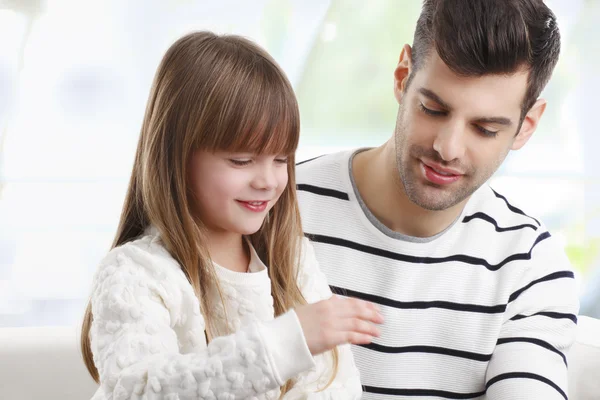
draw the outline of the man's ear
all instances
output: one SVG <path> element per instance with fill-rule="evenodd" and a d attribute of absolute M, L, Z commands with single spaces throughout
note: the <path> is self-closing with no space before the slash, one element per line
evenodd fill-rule
<path fill-rule="evenodd" d="M 525 117 L 523 121 L 519 132 L 516 136 L 511 147 L 512 150 L 518 150 L 524 146 L 532 136 L 536 129 L 546 108 L 547 102 L 543 99 L 538 99 L 532 108 L 528 112 Z"/>
<path fill-rule="evenodd" d="M 405 89 L 412 67 L 412 50 L 410 45 L 405 44 L 400 54 L 399 61 L 394 71 L 394 94 L 398 102 L 400 102 Z"/>

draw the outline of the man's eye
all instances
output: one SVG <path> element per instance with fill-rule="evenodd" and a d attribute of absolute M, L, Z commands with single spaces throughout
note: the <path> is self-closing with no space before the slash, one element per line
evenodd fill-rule
<path fill-rule="evenodd" d="M 483 135 L 487 137 L 493 138 L 497 136 L 498 132 L 499 131 L 491 131 L 482 127 L 478 125 L 475 125 L 476 129 Z"/>
<path fill-rule="evenodd" d="M 444 111 L 439 111 L 430 109 L 424 106 L 423 103 L 420 103 L 420 109 L 426 114 L 432 116 L 442 116 L 446 115 L 446 112 Z"/>

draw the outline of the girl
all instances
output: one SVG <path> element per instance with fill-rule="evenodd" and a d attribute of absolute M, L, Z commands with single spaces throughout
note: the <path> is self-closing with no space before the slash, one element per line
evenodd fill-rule
<path fill-rule="evenodd" d="M 294 157 L 299 135 L 298 106 L 291 86 L 273 59 L 255 44 L 238 36 L 220 36 L 205 32 L 183 36 L 167 51 L 157 71 L 147 107 L 130 182 L 114 245 L 97 270 L 82 332 L 82 349 L 87 368 L 100 386 L 93 399 L 278 399 L 358 399 L 361 395 L 359 377 L 347 343 L 366 344 L 379 333 L 375 325 L 383 321 L 376 307 L 363 301 L 332 297 L 309 242 L 303 238 L 295 192 Z"/>

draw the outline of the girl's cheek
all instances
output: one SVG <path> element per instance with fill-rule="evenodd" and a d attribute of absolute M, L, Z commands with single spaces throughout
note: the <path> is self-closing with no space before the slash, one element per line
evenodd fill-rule
<path fill-rule="evenodd" d="M 281 175 L 279 178 L 279 188 L 282 192 L 284 190 L 287 185 L 289 179 L 287 170 L 286 168 L 282 168 Z"/>

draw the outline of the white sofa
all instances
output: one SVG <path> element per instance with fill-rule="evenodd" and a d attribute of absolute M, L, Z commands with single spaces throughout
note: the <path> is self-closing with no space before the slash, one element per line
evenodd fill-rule
<path fill-rule="evenodd" d="M 78 334 L 75 328 L 0 328 L 0 400 L 89 400 L 98 386 L 89 376 L 82 361 L 79 349 Z M 580 316 L 577 341 L 568 356 L 569 366 L 569 400 L 600 400 L 600 320 Z"/>
<path fill-rule="evenodd" d="M 83 363 L 79 347 L 78 329 L 70 327 L 42 327 L 38 328 L 0 328 L 0 400 L 89 400 L 96 390 L 97 386 L 88 373 Z"/>
<path fill-rule="evenodd" d="M 569 400 L 600 400 L 600 320 L 582 316 L 578 317 L 578 330 L 577 339 L 570 351 L 568 356 L 569 370 Z"/>

